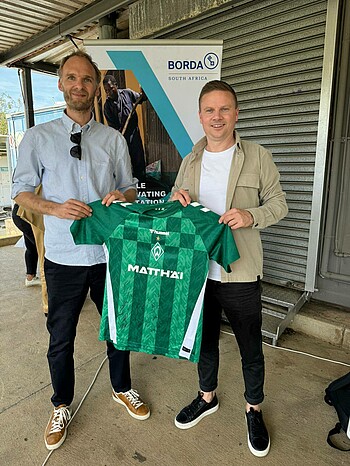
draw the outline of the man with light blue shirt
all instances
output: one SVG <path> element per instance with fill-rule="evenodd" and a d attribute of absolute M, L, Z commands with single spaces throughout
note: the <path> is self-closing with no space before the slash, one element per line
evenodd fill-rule
<path fill-rule="evenodd" d="M 47 326 L 50 336 L 48 359 L 54 393 L 51 399 L 54 409 L 45 432 L 45 445 L 50 450 L 56 449 L 64 442 L 71 414 L 69 407 L 74 397 L 74 343 L 79 316 L 88 291 L 100 314 L 102 309 L 106 267 L 103 246 L 75 245 L 70 233 L 70 226 L 73 221 L 93 215 L 92 209 L 87 204 L 98 199 L 108 207 L 114 200 L 134 202 L 136 195 L 136 180 L 132 176 L 130 159 L 125 139 L 116 131 L 95 121 L 91 111 L 95 96 L 99 94 L 100 72 L 90 56 L 80 51 L 76 51 L 64 58 L 60 64 L 58 88 L 63 92 L 67 106 L 62 118 L 33 127 L 27 131 L 19 147 L 19 155 L 13 182 L 12 196 L 19 205 L 44 215 L 45 229 L 45 273 L 48 290 L 49 305 Z M 112 344 L 107 343 L 107 350 L 113 399 L 125 407 L 131 416 L 140 420 L 147 419 L 150 414 L 149 408 L 145 405 L 136 391 L 131 388 L 129 352 L 116 350 Z M 33 191 L 42 183 L 42 197 L 37 196 Z"/>

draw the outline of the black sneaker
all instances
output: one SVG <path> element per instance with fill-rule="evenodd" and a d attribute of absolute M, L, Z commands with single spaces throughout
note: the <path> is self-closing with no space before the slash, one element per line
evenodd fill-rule
<path fill-rule="evenodd" d="M 182 409 L 175 419 L 175 424 L 178 428 L 183 429 L 188 429 L 194 426 L 204 417 L 213 413 L 217 411 L 219 407 L 219 403 L 216 394 L 211 402 L 207 402 L 202 398 L 203 394 L 202 392 L 198 392 L 197 398 L 193 400 L 191 404 Z"/>
<path fill-rule="evenodd" d="M 270 441 L 268 432 L 263 420 L 262 412 L 256 411 L 251 407 L 249 412 L 246 415 L 247 426 L 248 436 L 248 443 L 249 449 L 253 455 L 259 457 L 263 457 L 267 455 L 269 451 L 270 447 Z"/>

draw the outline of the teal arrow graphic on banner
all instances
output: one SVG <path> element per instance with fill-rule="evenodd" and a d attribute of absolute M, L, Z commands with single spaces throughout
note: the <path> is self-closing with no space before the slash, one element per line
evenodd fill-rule
<path fill-rule="evenodd" d="M 135 76 L 148 98 L 182 158 L 183 158 L 191 151 L 194 144 L 176 112 L 174 108 L 146 59 L 144 55 L 141 51 L 106 51 L 117 69 L 122 70 L 131 70 Z"/>

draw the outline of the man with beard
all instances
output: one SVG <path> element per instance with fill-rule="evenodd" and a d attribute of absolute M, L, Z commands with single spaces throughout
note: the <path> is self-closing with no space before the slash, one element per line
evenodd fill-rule
<path fill-rule="evenodd" d="M 87 204 L 100 198 L 107 207 L 115 200 L 133 202 L 136 196 L 136 181 L 132 176 L 130 161 L 126 141 L 120 133 L 95 121 L 91 110 L 94 99 L 98 94 L 101 74 L 90 56 L 80 51 L 76 51 L 63 59 L 60 66 L 58 87 L 63 93 L 67 106 L 62 118 L 36 126 L 27 131 L 19 147 L 18 163 L 15 171 L 12 196 L 19 205 L 44 215 L 45 229 L 45 274 L 47 283 L 49 304 L 47 326 L 50 336 L 48 359 L 53 389 L 52 401 L 54 409 L 44 434 L 46 447 L 50 450 L 58 448 L 65 440 L 71 415 L 69 407 L 73 400 L 74 392 L 74 343 L 79 316 L 88 291 L 100 314 L 102 309 L 106 268 L 103 246 L 87 245 L 75 245 L 70 233 L 70 226 L 72 222 L 92 215 L 92 210 Z M 126 408 L 131 416 L 140 420 L 147 419 L 150 414 L 149 408 L 143 402 L 136 391 L 131 388 L 129 352 L 116 350 L 109 342 L 107 348 L 113 399 Z M 42 182 L 42 197 L 37 196 L 33 191 Z"/>

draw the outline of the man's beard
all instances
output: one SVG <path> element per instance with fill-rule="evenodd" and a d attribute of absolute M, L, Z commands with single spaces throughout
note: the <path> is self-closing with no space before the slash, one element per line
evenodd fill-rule
<path fill-rule="evenodd" d="M 72 98 L 70 94 L 66 91 L 64 91 L 64 98 L 69 109 L 80 112 L 91 110 L 94 100 L 94 96 L 91 97 L 85 100 L 76 99 Z"/>
<path fill-rule="evenodd" d="M 112 93 L 108 96 L 108 97 L 113 100 L 115 101 L 118 100 L 119 96 L 119 95 L 117 91 Z"/>

